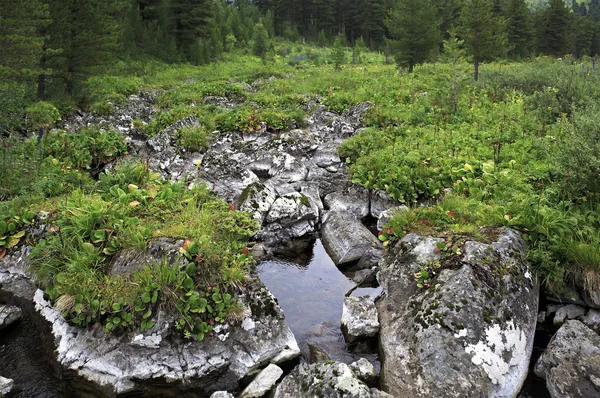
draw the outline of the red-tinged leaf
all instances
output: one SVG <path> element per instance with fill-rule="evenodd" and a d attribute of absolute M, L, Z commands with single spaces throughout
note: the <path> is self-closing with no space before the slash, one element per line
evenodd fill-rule
<path fill-rule="evenodd" d="M 440 249 L 436 247 L 435 249 L 434 247 L 434 252 L 436 253 L 440 253 Z"/>
<path fill-rule="evenodd" d="M 452 211 L 451 211 L 447 213 L 449 214 L 448 215 L 451 217 L 456 217 L 456 212 Z"/>
<path fill-rule="evenodd" d="M 235 210 L 235 206 L 231 203 L 228 203 L 228 207 L 230 211 L 234 211 Z"/>
<path fill-rule="evenodd" d="M 381 236 L 383 234 L 383 230 L 381 231 L 379 231 L 378 236 Z"/>
<path fill-rule="evenodd" d="M 4 246 L 1 250 L 0 248 L 0 259 L 1 259 L 5 256 L 6 252 L 6 248 Z"/>
<path fill-rule="evenodd" d="M 246 246 L 243 250 L 243 254 L 246 255 L 248 255 L 249 251 L 247 247 Z"/>
<path fill-rule="evenodd" d="M 183 244 L 182 247 L 185 251 L 189 250 L 189 248 L 193 243 L 194 242 L 188 239 L 186 239 Z"/>

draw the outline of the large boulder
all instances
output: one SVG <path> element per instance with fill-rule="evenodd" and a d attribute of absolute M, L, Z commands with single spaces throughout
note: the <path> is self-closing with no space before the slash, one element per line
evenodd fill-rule
<path fill-rule="evenodd" d="M 600 336 L 579 321 L 571 320 L 565 322 L 552 338 L 548 346 L 535 365 L 535 374 L 546 380 L 546 386 L 552 398 L 591 398 L 600 396 Z"/>
<path fill-rule="evenodd" d="M 379 344 L 382 364 L 381 385 L 383 390 L 397 397 L 516 397 L 527 375 L 537 317 L 538 287 L 525 259 L 525 245 L 519 235 L 511 230 L 504 230 L 498 241 L 490 245 L 476 242 L 466 242 L 462 248 L 464 254 L 443 256 L 436 248 L 440 238 L 425 238 L 412 234 L 405 236 L 381 262 L 379 278 L 386 296 L 377 303 L 381 324 Z M 425 271 L 438 275 L 423 288 L 418 288 L 415 274 Z"/>
<path fill-rule="evenodd" d="M 370 209 L 370 194 L 368 190 L 359 186 L 353 186 L 344 191 L 335 192 L 325 196 L 324 201 L 325 206 L 330 210 L 347 212 L 353 215 L 355 218 L 360 219 L 369 215 Z"/>
<path fill-rule="evenodd" d="M 239 209 L 242 211 L 246 211 L 253 215 L 253 216 L 257 221 L 260 227 L 262 226 L 268 212 L 276 198 L 276 194 L 271 190 L 262 184 L 257 182 L 252 184 L 245 188 L 240 197 Z"/>
<path fill-rule="evenodd" d="M 295 338 L 285 322 L 282 311 L 273 297 L 258 280 L 250 280 L 246 291 L 240 298 L 250 310 L 239 326 L 221 325 L 215 328 L 215 335 L 200 342 L 185 341 L 175 336 L 149 344 L 140 344 L 139 336 L 105 334 L 102 328 L 82 329 L 69 325 L 61 314 L 44 298 L 44 294 L 40 289 L 34 296 L 37 311 L 51 324 L 52 333 L 57 345 L 56 355 L 59 363 L 65 368 L 99 387 L 107 395 L 126 393 L 148 393 L 156 385 L 169 386 L 173 392 L 191 390 L 207 396 L 216 391 L 222 390 L 233 391 L 239 389 L 239 381 L 270 363 L 282 363 L 298 356 L 300 351 Z"/>
<path fill-rule="evenodd" d="M 327 215 L 322 227 L 322 240 L 326 250 L 336 265 L 340 265 L 349 263 L 356 262 L 370 249 L 383 249 L 381 242 L 362 224 L 354 217 L 350 213 L 338 211 L 330 211 Z"/>
<path fill-rule="evenodd" d="M 255 378 L 242 392 L 238 398 L 261 398 L 272 389 L 283 374 L 283 370 L 278 366 L 270 363 L 266 368 L 261 371 Z"/>

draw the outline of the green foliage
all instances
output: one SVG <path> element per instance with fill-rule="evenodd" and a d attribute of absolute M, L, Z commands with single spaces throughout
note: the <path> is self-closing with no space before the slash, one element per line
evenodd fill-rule
<path fill-rule="evenodd" d="M 60 113 L 55 106 L 48 102 L 40 101 L 41 102 L 36 102 L 26 108 L 26 112 L 27 116 L 31 121 L 32 125 L 36 128 L 48 128 L 52 127 L 55 123 L 61 119 Z"/>
<path fill-rule="evenodd" d="M 209 141 L 208 136 L 210 132 L 203 125 L 198 127 L 185 127 L 178 130 L 177 135 L 177 140 L 180 145 L 190 151 L 194 151 L 199 152 L 206 150 L 208 147 Z"/>
<path fill-rule="evenodd" d="M 347 62 L 344 44 L 344 39 L 340 34 L 335 39 L 332 51 L 332 57 L 334 65 L 336 70 L 338 70 Z"/>
<path fill-rule="evenodd" d="M 254 41 L 253 48 L 253 55 L 260 57 L 263 61 L 266 59 L 267 53 L 269 49 L 269 41 L 268 34 L 262 23 L 259 23 L 254 26 L 254 30 L 253 41 Z"/>

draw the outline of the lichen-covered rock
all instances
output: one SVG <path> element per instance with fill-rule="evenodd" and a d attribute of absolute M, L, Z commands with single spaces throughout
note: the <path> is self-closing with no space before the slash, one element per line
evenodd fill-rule
<path fill-rule="evenodd" d="M 383 211 L 379 214 L 377 224 L 377 228 L 378 230 L 382 230 L 386 223 L 391 220 L 394 216 L 400 213 L 404 212 L 408 210 L 408 206 L 400 205 L 402 206 L 397 206 Z"/>
<path fill-rule="evenodd" d="M 342 330 L 347 342 L 351 344 L 359 340 L 367 339 L 375 336 L 378 332 L 380 327 L 379 323 L 377 310 L 375 306 L 374 301 L 370 296 L 356 297 L 349 296 L 344 299 L 341 323 Z"/>
<path fill-rule="evenodd" d="M 16 297 L 26 300 L 31 300 L 37 289 L 34 282 L 31 277 L 27 272 L 27 268 L 29 267 L 28 256 L 31 251 L 31 247 L 23 245 L 17 250 L 4 256 L 0 261 L 0 288 L 4 291 Z"/>
<path fill-rule="evenodd" d="M 234 398 L 234 395 L 226 391 L 216 391 L 218 392 L 214 392 L 210 397 L 211 398 Z"/>
<path fill-rule="evenodd" d="M 578 305 L 572 304 L 568 304 L 570 305 L 563 306 L 557 310 L 553 320 L 554 325 L 561 325 L 567 320 L 575 319 L 584 316 L 586 313 L 586 309 Z"/>
<path fill-rule="evenodd" d="M 535 365 L 535 374 L 546 380 L 546 386 L 552 398 L 588 398 L 600 396 L 600 336 L 579 321 L 571 320 L 565 322 L 552 338 L 548 346 Z"/>
<path fill-rule="evenodd" d="M 331 398 L 371 398 L 372 395 L 369 389 L 362 381 L 357 378 L 348 365 L 339 362 L 329 363 L 301 364 L 295 368 L 289 375 L 284 378 L 275 391 L 274 398 L 312 398 L 316 397 Z"/>
<path fill-rule="evenodd" d="M 242 392 L 238 398 L 258 398 L 262 397 L 272 389 L 283 374 L 283 370 L 278 366 L 270 363 L 266 368 L 262 370 L 246 388 Z"/>
<path fill-rule="evenodd" d="M 0 397 L 7 395 L 13 391 L 14 385 L 14 381 L 11 379 L 5 378 L 1 376 L 0 377 Z"/>
<path fill-rule="evenodd" d="M 585 306 L 586 304 L 584 300 L 580 294 L 576 291 L 572 289 L 568 288 L 564 288 L 560 293 L 550 294 L 546 295 L 547 300 L 553 302 L 558 303 L 564 305 L 570 304 L 574 304 L 582 306 Z"/>
<path fill-rule="evenodd" d="M 586 316 L 581 319 L 582 322 L 587 326 L 593 330 L 597 332 L 600 332 L 600 310 L 590 309 L 586 315 Z"/>
<path fill-rule="evenodd" d="M 372 217 L 379 219 L 383 213 L 399 206 L 399 202 L 396 201 L 389 196 L 385 191 L 376 190 L 371 192 L 370 201 L 370 213 Z"/>
<path fill-rule="evenodd" d="M 582 293 L 582 297 L 584 301 L 587 306 L 596 309 L 600 309 L 600 292 L 598 291 L 591 291 L 591 292 L 585 289 L 584 289 Z"/>
<path fill-rule="evenodd" d="M 325 248 L 335 264 L 340 265 L 358 261 L 365 253 L 368 249 L 378 249 L 381 251 L 383 247 L 380 241 L 362 224 L 347 212 L 332 211 L 327 214 L 327 216 L 322 227 L 322 240 Z"/>
<path fill-rule="evenodd" d="M 63 366 L 75 372 L 84 379 L 97 385 L 108 395 L 130 392 L 143 393 L 156 384 L 166 387 L 165 381 L 174 391 L 192 389 L 206 395 L 219 390 L 233 391 L 239 388 L 239 380 L 271 363 L 281 363 L 298 356 L 300 352 L 297 342 L 284 320 L 283 314 L 273 297 L 258 280 L 248 282 L 248 290 L 240 297 L 252 311 L 239 326 L 221 325 L 215 328 L 215 336 L 200 342 L 183 341 L 173 336 L 154 345 L 142 345 L 135 336 L 106 334 L 102 329 L 81 329 L 69 325 L 60 313 L 45 300 L 43 291 L 36 292 L 34 299 L 36 308 L 51 325 L 52 333 L 58 347 L 56 351 L 57 359 Z"/>
<path fill-rule="evenodd" d="M 424 238 L 411 234 L 402 239 L 382 261 L 378 278 L 384 289 L 384 298 L 377 302 L 381 325 L 379 341 L 382 365 L 380 380 L 382 389 L 394 396 L 410 398 L 419 397 L 516 397 L 527 375 L 537 317 L 538 287 L 525 259 L 525 244 L 517 233 L 504 229 L 498 241 L 490 245 L 466 241 L 463 255 L 445 259 L 435 250 L 438 239 Z M 428 289 L 418 289 L 414 274 L 429 267 L 439 273 Z"/>
<path fill-rule="evenodd" d="M 257 221 L 260 226 L 262 226 L 269 210 L 275 201 L 276 197 L 275 193 L 270 189 L 266 187 L 261 183 L 254 183 L 245 188 L 241 195 L 240 199 L 239 210 L 249 212 Z"/>
<path fill-rule="evenodd" d="M 297 192 L 293 192 L 285 196 L 277 198 L 273 203 L 266 217 L 266 223 L 274 223 L 276 222 L 284 227 L 287 227 L 302 221 L 313 220 L 317 218 L 318 212 L 318 208 L 314 207 L 309 198 L 301 193 Z"/>
<path fill-rule="evenodd" d="M 371 386 L 375 385 L 378 375 L 374 365 L 364 358 L 360 358 L 359 360 L 354 362 L 349 365 L 352 371 L 357 377 L 368 385 Z"/>
<path fill-rule="evenodd" d="M 0 330 L 4 329 L 20 319 L 22 315 L 21 309 L 19 307 L 8 305 L 0 305 Z"/>

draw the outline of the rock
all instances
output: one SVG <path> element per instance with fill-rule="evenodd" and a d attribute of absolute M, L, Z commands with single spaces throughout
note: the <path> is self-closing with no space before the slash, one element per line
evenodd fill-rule
<path fill-rule="evenodd" d="M 211 398 L 234 398 L 234 395 L 226 391 L 216 391 L 218 392 L 214 392 L 210 397 Z"/>
<path fill-rule="evenodd" d="M 369 386 L 374 386 L 377 380 L 378 376 L 377 372 L 373 364 L 371 364 L 368 360 L 364 358 L 360 358 L 359 360 L 354 362 L 350 364 L 350 368 L 357 378 L 358 378 L 364 382 Z"/>
<path fill-rule="evenodd" d="M 343 192 L 335 192 L 327 195 L 324 199 L 324 204 L 327 209 L 334 211 L 344 211 L 352 214 L 355 218 L 360 219 L 369 215 L 370 210 L 369 191 L 359 186 L 353 186 Z"/>
<path fill-rule="evenodd" d="M 247 280 L 247 286 L 239 297 L 250 311 L 238 327 L 225 324 L 215 327 L 215 335 L 199 343 L 170 336 L 153 345 L 138 344 L 126 335 L 121 336 L 105 333 L 102 328 L 81 329 L 69 325 L 60 313 L 45 300 L 43 291 L 37 290 L 34 299 L 36 308 L 51 325 L 52 334 L 57 346 L 56 354 L 58 362 L 84 379 L 99 386 L 106 395 L 129 393 L 142 393 L 156 384 L 162 388 L 171 387 L 173 392 L 192 389 L 202 396 L 209 396 L 212 392 L 225 390 L 232 391 L 237 390 L 241 379 L 259 370 L 269 363 L 282 363 L 299 355 L 300 351 L 295 339 L 284 320 L 283 313 L 273 297 L 259 280 Z M 158 329 L 156 336 L 162 334 Z"/>
<path fill-rule="evenodd" d="M 238 398 L 260 398 L 271 390 L 275 385 L 284 372 L 279 366 L 270 363 L 266 368 L 261 371 L 255 378 L 242 392 Z"/>
<path fill-rule="evenodd" d="M 30 246 L 23 245 L 15 251 L 4 256 L 0 261 L 0 286 L 3 291 L 15 297 L 29 301 L 32 299 L 37 289 L 34 282 L 27 272 L 29 265 L 28 257 L 31 250 Z"/>
<path fill-rule="evenodd" d="M 0 397 L 7 395 L 13 391 L 14 385 L 14 381 L 11 379 L 5 378 L 1 376 L 0 377 Z"/>
<path fill-rule="evenodd" d="M 546 313 L 548 317 L 556 313 L 559 309 L 563 307 L 563 305 L 557 304 L 549 304 L 551 305 L 547 305 Z"/>
<path fill-rule="evenodd" d="M 284 378 L 275 391 L 274 398 L 305 398 L 324 397 L 331 398 L 335 397 L 354 398 L 370 398 L 372 395 L 368 387 L 360 380 L 355 376 L 349 366 L 340 362 L 329 363 L 301 364 L 295 368 L 289 375 Z"/>
<path fill-rule="evenodd" d="M 266 217 L 266 223 L 277 223 L 284 227 L 290 226 L 301 221 L 313 220 L 317 219 L 318 211 L 317 205 L 313 205 L 308 197 L 298 192 L 294 192 L 283 197 L 277 198 L 273 203 Z"/>
<path fill-rule="evenodd" d="M 576 291 L 568 288 L 564 288 L 560 293 L 554 294 L 547 294 L 546 296 L 547 300 L 552 302 L 559 303 L 564 305 L 569 304 L 574 304 L 582 306 L 587 306 L 581 295 Z"/>
<path fill-rule="evenodd" d="M 586 312 L 585 308 L 574 304 L 571 304 L 564 306 L 557 310 L 553 320 L 554 325 L 559 325 L 563 324 L 565 320 L 569 319 L 575 319 L 584 316 Z"/>
<path fill-rule="evenodd" d="M 579 321 L 569 320 L 563 324 L 553 337 L 536 364 L 534 370 L 537 376 L 546 380 L 546 386 L 552 398 L 572 397 L 570 398 L 596 397 L 600 396 L 600 336 Z"/>
<path fill-rule="evenodd" d="M 448 263 L 434 250 L 438 239 L 409 234 L 393 246 L 380 265 L 379 279 L 385 294 L 377 303 L 380 324 L 379 343 L 382 365 L 380 376 L 380 387 L 394 397 L 516 397 L 527 375 L 537 318 L 538 288 L 534 276 L 525 260 L 525 243 L 516 232 L 507 229 L 502 232 L 498 241 L 490 245 L 467 241 L 463 246 L 464 254 Z M 417 288 L 414 274 L 427 267 L 434 267 L 442 265 L 428 290 Z"/>
<path fill-rule="evenodd" d="M 249 212 L 257 221 L 260 227 L 262 226 L 269 210 L 275 201 L 276 197 L 275 193 L 260 182 L 256 182 L 245 188 L 240 197 L 239 210 Z"/>
<path fill-rule="evenodd" d="M 0 305 L 0 330 L 4 329 L 20 319 L 22 315 L 21 309 L 18 307 L 10 305 Z"/>
<path fill-rule="evenodd" d="M 596 309 L 600 309 L 600 292 L 596 291 L 589 292 L 587 289 L 583 289 L 582 293 L 582 297 L 584 301 L 587 306 Z"/>
<path fill-rule="evenodd" d="M 314 154 L 311 160 L 319 167 L 323 168 L 327 168 L 333 166 L 339 166 L 341 160 L 336 150 L 327 148 L 329 149 L 317 149 Z"/>
<path fill-rule="evenodd" d="M 586 315 L 586 316 L 581 319 L 582 322 L 587 326 L 598 333 L 600 330 L 600 310 L 590 309 Z"/>
<path fill-rule="evenodd" d="M 359 270 L 355 273 L 352 279 L 357 285 L 359 287 L 373 287 L 377 285 L 377 279 L 376 277 L 379 270 L 378 267 L 374 267 L 370 269 Z"/>
<path fill-rule="evenodd" d="M 367 250 L 372 249 L 382 250 L 383 247 L 380 241 L 363 225 L 351 215 L 345 212 L 332 211 L 327 214 L 327 216 L 322 227 L 322 239 L 325 249 L 336 265 L 346 264 L 360 259 Z"/>
<path fill-rule="evenodd" d="M 394 208 L 398 208 L 399 203 L 390 197 L 385 191 L 376 190 L 371 192 L 370 203 L 370 213 L 372 217 L 379 219 L 383 213 L 387 212 Z M 406 207 L 405 205 L 400 207 Z"/>
<path fill-rule="evenodd" d="M 371 388 L 371 397 L 374 398 L 394 398 L 393 396 L 386 393 L 375 388 Z"/>
<path fill-rule="evenodd" d="M 386 223 L 393 218 L 396 214 L 407 211 L 408 207 L 403 205 L 402 206 L 398 206 L 381 212 L 378 218 L 377 224 L 377 228 L 379 231 L 382 230 Z"/>
<path fill-rule="evenodd" d="M 363 254 L 356 265 L 347 268 L 348 271 L 360 270 L 364 270 L 371 269 L 378 266 L 383 257 L 383 251 L 379 248 L 368 248 Z"/>
<path fill-rule="evenodd" d="M 356 297 L 351 296 L 344 299 L 341 323 L 342 330 L 347 342 L 351 344 L 361 340 L 373 337 L 378 333 L 380 327 L 377 310 L 375 306 L 374 301 L 370 296 Z"/>
<path fill-rule="evenodd" d="M 546 316 L 546 311 L 540 311 L 538 314 L 537 322 L 540 323 L 544 323 L 546 319 L 547 315 Z"/>
<path fill-rule="evenodd" d="M 330 356 L 320 347 L 313 343 L 309 342 L 307 344 L 309 353 L 308 358 L 308 363 L 311 364 L 319 362 L 326 362 L 331 361 Z"/>

